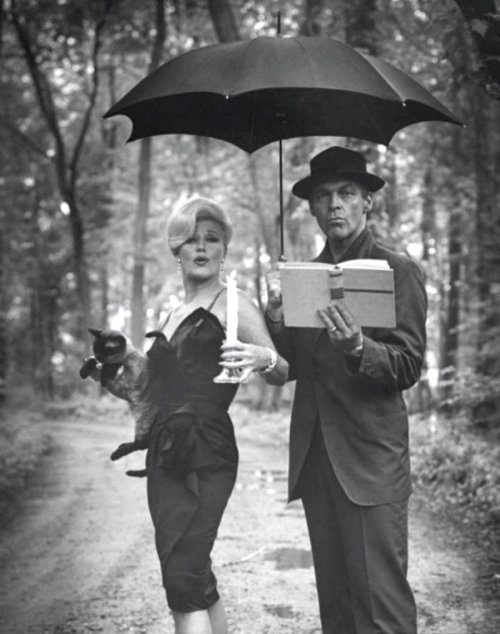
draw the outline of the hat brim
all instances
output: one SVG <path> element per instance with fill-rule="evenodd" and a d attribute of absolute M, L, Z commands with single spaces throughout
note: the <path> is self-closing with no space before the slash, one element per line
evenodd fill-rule
<path fill-rule="evenodd" d="M 371 192 L 376 192 L 385 185 L 385 181 L 377 176 L 369 173 L 349 172 L 336 173 L 330 177 L 309 176 L 295 183 L 292 189 L 292 193 L 298 197 L 307 200 L 309 199 L 312 186 L 330 180 L 330 178 L 351 180 L 362 185 Z"/>

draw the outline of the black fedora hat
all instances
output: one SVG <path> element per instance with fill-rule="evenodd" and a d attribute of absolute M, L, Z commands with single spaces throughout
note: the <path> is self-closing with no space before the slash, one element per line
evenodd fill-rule
<path fill-rule="evenodd" d="M 385 184 L 384 180 L 373 174 L 367 172 L 365 158 L 361 153 L 341 147 L 335 146 L 321 152 L 310 160 L 310 175 L 296 183 L 292 189 L 292 193 L 301 198 L 308 200 L 312 185 L 332 179 L 343 179 L 352 180 L 367 188 L 370 192 L 374 192 L 382 188 Z"/>

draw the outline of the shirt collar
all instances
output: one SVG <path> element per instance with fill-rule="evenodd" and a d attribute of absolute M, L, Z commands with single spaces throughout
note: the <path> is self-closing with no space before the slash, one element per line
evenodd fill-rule
<path fill-rule="evenodd" d="M 370 231 L 366 227 L 363 230 L 346 251 L 343 255 L 340 261 L 344 261 L 366 257 L 368 257 L 369 252 L 373 243 L 373 237 Z M 330 247 L 328 242 L 326 242 L 323 249 L 316 259 L 316 261 L 333 264 L 333 258 Z"/>

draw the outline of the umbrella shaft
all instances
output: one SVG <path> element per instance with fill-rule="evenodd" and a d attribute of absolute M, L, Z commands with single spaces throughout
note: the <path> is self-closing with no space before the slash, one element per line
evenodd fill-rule
<path fill-rule="evenodd" d="M 280 228 L 280 261 L 284 261 L 284 216 L 283 193 L 283 169 L 282 146 L 282 141 L 283 140 L 279 139 L 279 186 L 280 220 L 279 224 Z"/>

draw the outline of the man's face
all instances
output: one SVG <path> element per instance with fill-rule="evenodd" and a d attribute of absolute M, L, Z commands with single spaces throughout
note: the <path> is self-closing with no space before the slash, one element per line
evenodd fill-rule
<path fill-rule="evenodd" d="M 359 184 L 348 180 L 333 179 L 319 184 L 313 185 L 309 202 L 312 215 L 316 218 L 318 225 L 328 239 L 335 241 L 343 241 L 351 238 L 353 239 L 359 235 L 366 225 L 366 215 L 372 205 L 372 194 L 368 192 Z"/>

